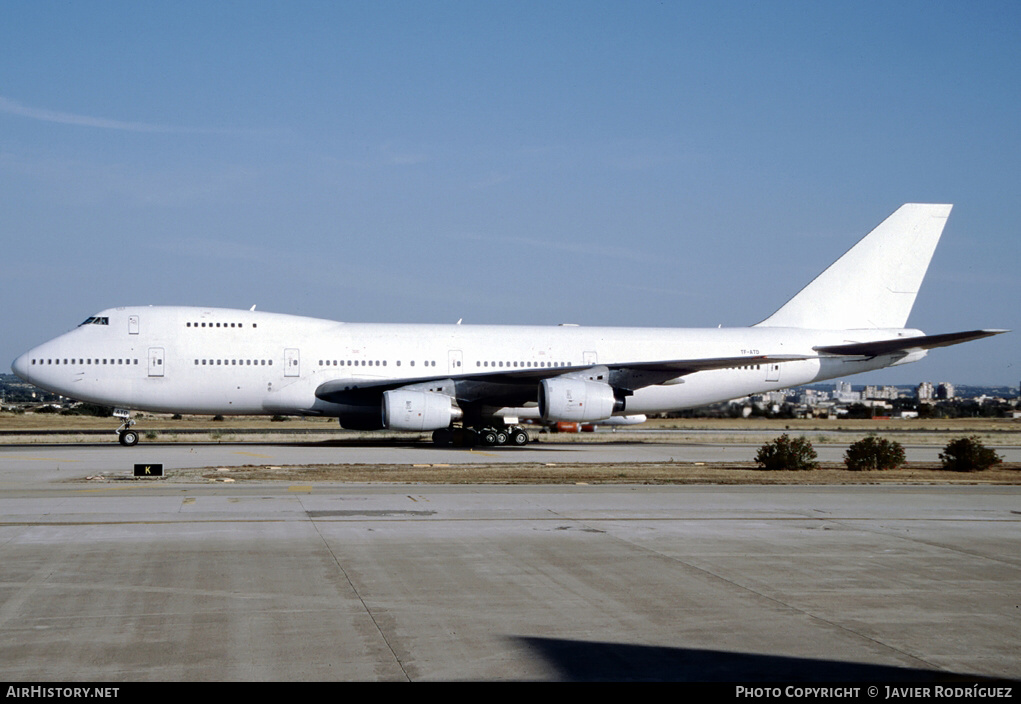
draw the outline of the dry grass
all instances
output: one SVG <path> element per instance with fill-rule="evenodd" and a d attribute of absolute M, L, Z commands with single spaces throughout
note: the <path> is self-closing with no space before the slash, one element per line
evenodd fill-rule
<path fill-rule="evenodd" d="M 783 433 L 804 435 L 813 443 L 846 444 L 871 432 L 902 443 L 919 444 L 944 444 L 954 437 L 976 435 L 985 442 L 1002 445 L 1021 445 L 1021 420 L 1006 419 L 892 420 L 750 419 L 653 419 L 639 426 L 623 427 L 612 433 L 553 434 L 557 442 L 703 442 L 721 442 L 764 443 Z M 138 422 L 134 428 L 144 436 L 153 434 L 160 442 L 258 439 L 266 435 L 294 433 L 316 433 L 339 439 L 401 437 L 412 439 L 414 435 L 379 432 L 368 433 L 346 431 L 332 418 L 293 418 L 280 422 L 264 417 L 228 416 L 222 421 L 214 421 L 208 416 L 186 416 L 178 421 L 165 414 L 134 414 Z M 80 441 L 91 436 L 74 437 L 81 430 L 114 432 L 119 423 L 118 419 L 28 413 L 18 415 L 3 411 L 0 416 L 0 442 L 29 442 L 38 443 Z M 39 431 L 66 431 L 58 435 L 32 435 Z M 675 430 L 659 436 L 649 430 Z M 190 433 L 177 435 L 182 431 L 205 431 L 201 436 Z"/>
<path fill-rule="evenodd" d="M 465 465 L 345 464 L 279 467 L 253 466 L 175 470 L 170 481 L 284 481 L 295 484 L 327 482 L 356 483 L 461 484 L 654 484 L 792 485 L 847 484 L 1021 484 L 1021 463 L 1007 463 L 983 472 L 963 473 L 943 471 L 937 464 L 912 463 L 900 469 L 877 472 L 851 472 L 836 463 L 823 464 L 819 469 L 808 471 L 767 471 L 756 469 L 753 463 L 626 463 L 614 464 L 580 463 L 551 464 L 522 462 Z"/>
<path fill-rule="evenodd" d="M 941 470 L 938 464 L 910 463 L 901 469 L 878 472 L 850 472 L 839 463 L 824 463 L 819 469 L 805 472 L 770 472 L 757 469 L 753 463 L 591 463 L 551 464 L 523 462 L 461 465 L 423 465 L 349 464 L 277 467 L 256 466 L 175 470 L 169 481 L 259 480 L 299 483 L 330 482 L 374 482 L 448 484 L 574 484 L 591 483 L 668 484 L 852 484 L 907 483 L 1021 484 L 1021 464 L 1009 462 L 980 473 L 958 473 Z M 1021 421 L 1006 419 L 903 420 L 748 419 L 681 419 L 653 420 L 634 429 L 622 428 L 613 433 L 556 434 L 548 437 L 559 443 L 639 442 L 704 443 L 735 442 L 747 444 L 766 442 L 783 433 L 804 434 L 815 444 L 846 444 L 871 432 L 903 443 L 941 445 L 958 436 L 976 435 L 989 444 L 1021 446 Z M 381 442 L 391 437 L 414 443 L 414 434 L 366 433 L 340 430 L 335 419 L 292 419 L 279 423 L 263 417 L 228 416 L 224 421 L 213 421 L 207 416 L 189 416 L 173 421 L 169 415 L 141 414 L 136 429 L 144 435 L 155 431 L 158 442 L 262 441 L 287 432 L 315 433 L 314 439 L 357 442 L 363 438 Z M 96 435 L 74 435 L 78 430 L 99 429 L 113 432 L 118 422 L 113 418 L 0 413 L 0 431 L 18 432 L 0 442 L 96 442 Z M 64 430 L 60 435 L 32 435 L 40 431 Z M 175 433 L 184 430 L 204 430 L 201 435 Z M 674 430 L 660 435 L 641 430 Z M 232 432 L 237 430 L 258 431 L 253 435 Z"/>

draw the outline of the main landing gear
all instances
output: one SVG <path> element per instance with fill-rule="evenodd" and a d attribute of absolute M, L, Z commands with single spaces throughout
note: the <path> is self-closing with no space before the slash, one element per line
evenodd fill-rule
<path fill-rule="evenodd" d="M 521 447 L 527 445 L 530 439 L 527 431 L 518 426 L 503 427 L 501 428 L 486 426 L 475 428 L 447 428 L 434 431 L 432 437 L 434 445 L 441 447 L 453 446 L 458 447 L 493 446 L 507 445 Z"/>
<path fill-rule="evenodd" d="M 117 430 L 119 441 L 122 446 L 133 446 L 137 444 L 139 439 L 138 432 L 131 429 L 136 422 L 135 420 L 130 418 L 129 412 L 119 409 L 115 409 L 113 415 L 122 419 L 122 424 Z"/>

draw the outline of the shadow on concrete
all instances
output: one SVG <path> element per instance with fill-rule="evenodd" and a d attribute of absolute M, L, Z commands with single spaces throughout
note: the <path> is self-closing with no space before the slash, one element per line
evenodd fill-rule
<path fill-rule="evenodd" d="M 933 682 L 989 679 L 937 670 L 771 655 L 679 648 L 527 637 L 514 637 L 515 641 L 526 645 L 558 670 L 564 681 L 669 681 L 692 682 Z"/>

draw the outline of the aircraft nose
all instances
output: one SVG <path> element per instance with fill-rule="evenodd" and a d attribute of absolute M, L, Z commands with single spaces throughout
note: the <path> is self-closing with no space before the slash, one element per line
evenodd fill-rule
<path fill-rule="evenodd" d="M 29 375 L 30 357 L 30 353 L 25 353 L 14 360 L 11 366 L 12 371 L 20 378 L 26 381 L 30 381 Z"/>

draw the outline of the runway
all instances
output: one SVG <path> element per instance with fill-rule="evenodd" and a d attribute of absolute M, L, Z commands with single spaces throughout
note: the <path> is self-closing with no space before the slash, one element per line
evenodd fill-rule
<path fill-rule="evenodd" d="M 724 486 L 460 486 L 245 483 L 228 485 L 79 481 L 94 468 L 167 448 L 141 445 L 136 448 L 24 447 L 0 451 L 0 676 L 9 681 L 473 680 L 880 681 L 1021 677 L 1019 619 L 1021 488 L 985 486 L 728 487 Z M 295 451 L 275 446 L 195 446 L 167 459 L 215 466 L 237 451 L 274 456 L 239 458 L 247 463 L 281 461 L 275 454 Z"/>

